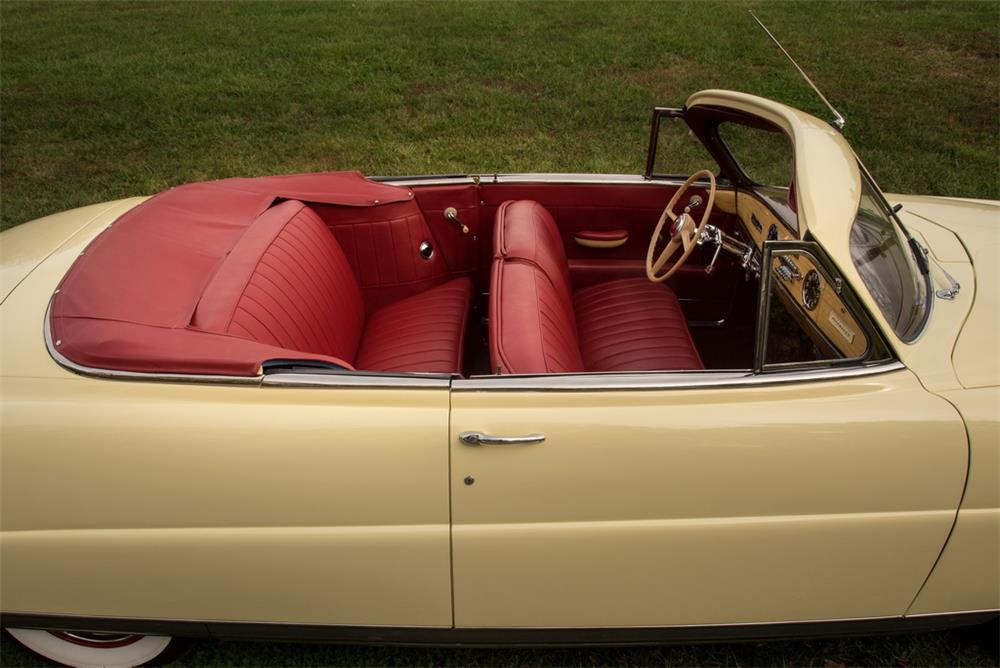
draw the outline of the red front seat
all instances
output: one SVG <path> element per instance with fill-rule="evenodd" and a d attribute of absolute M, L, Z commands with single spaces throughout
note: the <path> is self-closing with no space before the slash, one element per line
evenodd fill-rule
<path fill-rule="evenodd" d="M 568 264 L 559 231 L 550 213 L 539 203 L 527 200 L 506 202 L 498 208 L 494 236 L 494 258 L 491 276 L 489 339 L 492 366 L 497 372 L 517 374 L 673 370 L 699 370 L 704 368 L 675 295 L 666 285 L 653 283 L 644 278 L 616 280 L 572 292 Z"/>

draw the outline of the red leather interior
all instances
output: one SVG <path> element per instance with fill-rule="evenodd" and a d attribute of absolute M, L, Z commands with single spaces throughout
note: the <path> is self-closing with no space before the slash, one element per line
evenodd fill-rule
<path fill-rule="evenodd" d="M 478 187 L 473 185 L 461 185 L 457 186 L 424 186 L 414 189 L 417 202 L 440 250 L 445 263 L 452 273 L 469 273 L 476 269 L 479 258 L 477 254 L 477 241 L 483 238 L 480 233 L 480 204 Z M 469 228 L 469 232 L 464 234 L 456 222 L 446 219 L 443 214 L 447 208 L 455 208 L 460 221 Z"/>
<path fill-rule="evenodd" d="M 656 284 L 644 277 L 618 280 L 596 285 L 578 291 L 573 295 L 582 357 L 588 371 L 626 371 L 703 369 L 703 364 L 687 326 L 685 316 L 674 293 L 660 284 Z"/>
<path fill-rule="evenodd" d="M 449 282 L 446 271 L 426 276 L 420 264 L 395 265 L 391 279 L 411 293 L 409 297 L 378 308 L 367 308 L 349 259 L 326 224 L 309 207 L 288 197 L 299 193 L 337 210 L 345 220 L 384 221 L 390 245 L 410 230 L 408 220 L 421 217 L 410 190 L 367 181 L 358 173 L 331 173 L 300 176 L 235 179 L 182 186 L 161 193 L 123 215 L 92 242 L 63 279 L 52 301 L 50 323 L 53 342 L 62 356 L 84 367 L 160 373 L 188 373 L 253 376 L 265 361 L 275 359 L 312 360 L 376 371 L 459 372 L 471 287 L 467 278 Z M 424 279 L 436 282 L 432 289 L 416 292 Z"/>
<path fill-rule="evenodd" d="M 571 294 L 560 289 L 537 265 L 523 260 L 498 258 L 494 262 L 491 283 L 489 315 L 489 337 L 491 370 L 503 373 L 567 373 L 584 371 L 584 366 L 579 346 Z"/>
<path fill-rule="evenodd" d="M 546 208 L 533 200 L 503 202 L 497 211 L 494 235 L 494 258 L 518 260 L 535 264 L 553 284 L 555 289 L 560 296 L 572 294 L 572 287 L 564 244 L 554 220 Z"/>
<path fill-rule="evenodd" d="M 481 213 L 480 260 L 482 264 L 478 278 L 484 285 L 489 283 L 493 249 L 484 240 L 491 238 L 496 209 L 503 201 L 527 199 L 539 202 L 550 212 L 560 232 L 568 259 L 574 288 L 578 288 L 620 278 L 645 276 L 644 259 L 653 229 L 664 207 L 676 190 L 676 185 L 653 182 L 643 183 L 494 183 L 485 181 L 480 185 Z M 718 262 L 715 273 L 708 275 L 704 270 L 711 258 L 712 249 L 706 246 L 695 250 L 683 268 L 668 283 L 682 301 L 689 319 L 712 321 L 724 319 L 729 314 L 732 295 L 741 275 L 732 263 Z M 629 236 L 627 243 L 615 248 L 588 248 L 574 242 L 574 238 L 582 231 L 606 232 L 625 229 Z M 728 233 L 735 232 L 735 217 L 716 207 L 710 216 L 710 222 Z M 688 198 L 698 194 L 707 199 L 704 189 L 692 188 L 678 206 L 683 208 Z"/>
<path fill-rule="evenodd" d="M 490 300 L 490 325 L 491 367 L 508 373 L 564 373 L 584 370 L 573 311 L 571 282 L 563 244 L 549 211 L 535 201 L 523 200 L 502 203 L 497 212 L 494 233 L 494 260 L 491 279 Z"/>
<path fill-rule="evenodd" d="M 410 371 L 457 373 L 461 366 L 465 328 L 471 299 L 472 285 L 468 278 L 460 278 L 416 295 L 389 305 L 377 311 L 368 319 L 355 365 L 360 369 L 403 372 Z"/>
<path fill-rule="evenodd" d="M 555 221 L 569 259 L 631 259 L 644 257 L 651 234 L 663 209 L 676 190 L 676 186 L 657 184 L 567 184 L 485 183 L 481 184 L 481 198 L 483 202 L 482 221 L 491 224 L 495 218 L 495 211 L 503 202 L 513 200 L 533 200 L 543 205 Z M 629 242 L 615 249 L 596 249 L 579 246 L 572 241 L 578 233 L 586 231 L 609 231 L 624 230 L 629 234 Z M 710 217 L 710 221 L 729 231 L 735 222 L 717 208 Z M 677 207 L 679 211 L 695 193 L 706 199 L 708 195 L 703 189 L 691 188 Z M 484 228 L 484 238 L 492 231 Z"/>
<path fill-rule="evenodd" d="M 582 239 L 592 241 L 605 242 L 624 241 L 628 239 L 630 235 L 628 231 L 623 229 L 615 229 L 613 230 L 585 230 L 579 231 L 574 234 L 574 239 Z"/>
<path fill-rule="evenodd" d="M 437 243 L 416 203 L 411 199 L 404 202 L 365 208 L 330 205 L 314 205 L 315 212 L 329 226 L 340 245 L 361 288 L 366 308 L 369 313 L 389 303 L 411 296 L 448 280 L 450 271 L 439 248 L 428 260 L 420 256 L 419 247 L 422 242 L 429 242 L 437 249 Z"/>
<path fill-rule="evenodd" d="M 364 325 L 364 306 L 360 290 L 340 246 L 316 214 L 301 202 L 287 201 L 265 212 L 237 243 L 219 268 L 197 306 L 192 323 L 195 328 L 229 334 L 286 349 L 333 356 L 350 362 L 355 359 Z"/>
<path fill-rule="evenodd" d="M 50 323 L 61 354 L 82 365 L 136 371 L 255 375 L 264 360 L 304 358 L 351 366 L 458 370 L 463 326 L 454 321 L 459 312 L 464 323 L 469 292 L 485 292 L 490 281 L 502 282 L 489 303 L 501 319 L 544 341 L 543 352 L 527 363 L 516 358 L 526 351 L 491 342 L 497 360 L 507 355 L 512 369 L 523 365 L 553 371 L 584 370 L 602 356 L 585 345 L 591 323 L 580 317 L 581 297 L 572 292 L 625 278 L 641 278 L 648 235 L 675 186 L 650 183 L 490 183 L 404 188 L 371 182 L 358 173 L 325 173 L 191 184 L 165 191 L 129 212 L 96 239 L 68 273 L 53 300 Z M 732 268 L 723 262 L 711 277 L 702 272 L 706 259 L 701 248 L 670 281 L 689 319 L 716 320 L 727 314 Z M 493 246 L 495 213 L 509 200 L 536 200 L 513 205 L 514 217 L 534 220 L 528 227 L 502 230 L 500 243 Z M 325 275 L 338 290 L 323 312 L 313 301 L 317 275 Z M 629 240 L 619 248 L 587 248 L 573 242 L 577 234 L 603 240 L 624 234 Z M 455 207 L 469 234 L 443 216 L 446 208 Z M 732 218 L 716 211 L 711 222 L 731 230 Z M 436 250 L 429 260 L 420 257 L 419 246 L 428 240 Z M 451 284 L 458 277 L 472 275 L 479 284 Z M 444 341 L 454 341 L 453 356 L 443 355 Z M 513 295 L 527 291 L 528 311 Z M 413 313 L 426 308 L 425 329 Z M 415 326 L 390 325 L 394 318 Z M 400 335 L 390 344 L 390 329 Z"/>
<path fill-rule="evenodd" d="M 572 292 L 568 265 L 556 222 L 544 207 L 533 201 L 505 202 L 498 207 L 494 231 L 494 257 L 491 276 L 489 337 L 492 367 L 500 372 L 525 374 L 558 372 L 699 369 L 703 367 L 676 298 L 666 285 L 628 279 L 601 284 L 581 290 L 575 297 Z"/>
<path fill-rule="evenodd" d="M 287 201 L 266 212 L 226 258 L 199 304 L 192 324 L 204 329 L 223 326 L 223 332 L 283 348 L 338 357 L 353 364 L 356 369 L 378 371 L 459 373 L 465 326 L 471 295 L 471 282 L 463 277 L 385 306 L 365 319 L 364 301 L 357 281 L 342 247 L 317 214 L 300 202 Z"/>

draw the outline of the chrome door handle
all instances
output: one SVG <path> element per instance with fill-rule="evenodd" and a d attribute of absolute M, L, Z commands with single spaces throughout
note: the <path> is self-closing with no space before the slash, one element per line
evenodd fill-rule
<path fill-rule="evenodd" d="M 459 438 L 464 444 L 472 446 L 503 445 L 521 445 L 534 444 L 544 442 L 545 438 L 544 434 L 530 434 L 522 436 L 497 436 L 475 431 L 468 431 L 460 433 Z"/>

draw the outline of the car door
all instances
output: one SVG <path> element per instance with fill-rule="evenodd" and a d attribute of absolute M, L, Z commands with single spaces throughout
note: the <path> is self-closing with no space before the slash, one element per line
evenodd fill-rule
<path fill-rule="evenodd" d="M 961 421 L 948 403 L 926 392 L 912 373 L 896 364 L 874 369 L 788 372 L 767 377 L 708 373 L 623 376 L 495 377 L 453 382 L 451 444 L 454 614 L 457 627 L 622 627 L 759 623 L 902 615 L 932 567 L 952 526 L 966 470 L 965 437 Z M 499 445 L 464 442 L 463 432 L 478 432 L 501 439 Z"/>
<path fill-rule="evenodd" d="M 451 627 L 451 609 L 447 433 L 450 378 L 328 373 L 322 369 L 270 370 L 259 385 L 209 378 L 204 383 L 94 379 L 76 375 L 52 364 L 52 378 L 18 377 L 16 366 L 4 384 L 3 477 L 2 595 L 5 612 L 136 619 L 158 619 L 322 625 Z M 47 352 L 21 349 L 13 359 L 33 360 Z M 54 422 L 52 405 L 61 407 Z"/>

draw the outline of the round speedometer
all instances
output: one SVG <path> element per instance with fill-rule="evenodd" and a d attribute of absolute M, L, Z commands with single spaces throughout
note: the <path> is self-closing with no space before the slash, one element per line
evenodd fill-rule
<path fill-rule="evenodd" d="M 818 305 L 820 299 L 822 288 L 822 280 L 817 271 L 814 269 L 808 272 L 803 280 L 802 297 L 803 305 L 810 311 L 814 310 Z"/>

